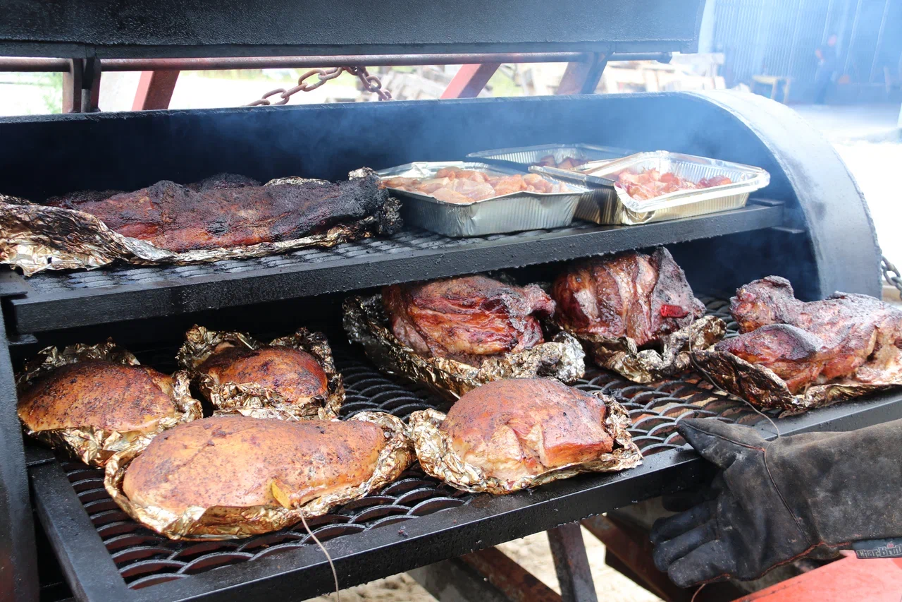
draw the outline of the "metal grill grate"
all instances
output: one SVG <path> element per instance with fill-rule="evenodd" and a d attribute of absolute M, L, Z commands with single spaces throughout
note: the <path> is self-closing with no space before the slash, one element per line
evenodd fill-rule
<path fill-rule="evenodd" d="M 195 574 L 225 565 L 241 563 L 313 543 L 301 525 L 274 533 L 232 542 L 178 542 L 159 536 L 130 519 L 110 498 L 103 487 L 102 471 L 72 462 L 63 464 L 68 478 L 124 579 L 133 588 L 145 587 Z M 719 416 L 726 420 L 750 423 L 760 418 L 738 401 L 713 390 L 696 376 L 647 385 L 636 385 L 608 372 L 593 368 L 575 386 L 587 392 L 602 390 L 624 404 L 634 421 L 633 438 L 646 455 L 679 447 L 684 443 L 676 431 L 676 423 L 687 417 Z M 455 490 L 425 475 L 416 464 L 397 481 L 379 492 L 336 509 L 329 514 L 307 522 L 321 541 L 401 522 L 468 503 L 475 495 Z M 365 410 L 382 410 L 405 419 L 413 411 L 446 405 L 424 388 L 405 383 L 379 373 L 357 351 L 336 350 L 336 361 L 345 381 L 347 396 L 342 412 L 343 419 Z M 728 317 L 728 304 L 718 300 L 707 300 L 709 313 Z"/>

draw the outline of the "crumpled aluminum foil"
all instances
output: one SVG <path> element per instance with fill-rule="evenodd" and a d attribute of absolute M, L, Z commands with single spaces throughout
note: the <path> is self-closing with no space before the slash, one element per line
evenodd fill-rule
<path fill-rule="evenodd" d="M 811 386 L 802 393 L 794 395 L 790 392 L 785 381 L 768 368 L 750 363 L 728 352 L 711 349 L 693 352 L 694 363 L 706 377 L 728 393 L 741 397 L 760 409 L 782 411 L 781 416 L 785 416 L 802 413 L 811 409 L 825 406 L 896 386 L 902 385 L 902 373 L 890 381 L 877 383 L 863 383 L 846 380 Z"/>
<path fill-rule="evenodd" d="M 39 205 L 23 199 L 0 194 L 0 262 L 21 269 L 26 277 L 45 270 L 96 269 L 118 260 L 137 265 L 172 264 L 181 265 L 212 262 L 229 259 L 258 257 L 313 247 L 325 248 L 349 241 L 397 232 L 401 223 L 399 200 L 389 196 L 380 213 L 350 223 L 337 225 L 325 232 L 287 241 L 260 243 L 248 246 L 172 252 L 138 239 L 124 236 L 111 230 L 97 217 L 81 211 Z M 265 183 L 271 185 L 312 181 L 303 178 L 282 178 Z M 349 179 L 365 177 L 371 170 L 364 168 L 349 173 Z"/>
<path fill-rule="evenodd" d="M 367 298 L 354 296 L 344 301 L 344 328 L 351 341 L 361 344 L 370 360 L 381 370 L 427 384 L 457 397 L 487 382 L 510 378 L 553 377 L 567 384 L 583 377 L 585 370 L 583 349 L 577 340 L 567 333 L 559 333 L 550 341 L 519 353 L 509 353 L 488 359 L 479 367 L 444 358 L 424 357 L 399 341 L 390 330 L 382 305 L 381 293 Z"/>
<path fill-rule="evenodd" d="M 643 384 L 664 379 L 691 368 L 690 349 L 706 349 L 722 339 L 726 331 L 726 326 L 722 320 L 714 316 L 704 316 L 685 327 L 662 338 L 661 349 L 639 349 L 634 340 L 628 337 L 611 338 L 594 335 L 574 334 L 577 339 L 583 342 L 587 351 L 598 366 L 619 373 L 634 382 Z"/>
<path fill-rule="evenodd" d="M 122 490 L 123 480 L 129 464 L 139 454 L 131 450 L 114 455 L 106 464 L 104 482 L 105 488 L 115 502 L 131 517 L 153 530 L 171 539 L 202 540 L 216 540 L 237 539 L 277 530 L 294 525 L 300 521 L 325 514 L 334 507 L 362 497 L 394 481 L 414 460 L 413 446 L 409 438 L 407 428 L 400 419 L 382 412 L 361 412 L 349 419 L 372 422 L 382 428 L 388 441 L 378 457 L 376 469 L 371 477 L 361 484 L 322 496 L 297 507 L 287 503 L 291 493 L 279 490 L 275 483 L 273 493 L 281 505 L 244 507 L 193 507 L 181 514 L 155 507 L 133 503 Z"/>
<path fill-rule="evenodd" d="M 341 376 L 336 369 L 330 346 L 324 334 L 300 328 L 292 335 L 275 339 L 267 345 L 258 341 L 246 333 L 223 331 L 214 331 L 195 325 L 185 335 L 186 340 L 178 352 L 177 358 L 179 365 L 187 371 L 200 391 L 216 408 L 215 414 L 239 414 L 254 418 L 290 420 L 319 419 L 335 419 L 346 395 Z M 317 360 L 327 377 L 327 394 L 312 397 L 307 403 L 297 403 L 289 401 L 276 391 L 255 383 L 239 383 L 229 382 L 217 384 L 210 375 L 198 372 L 197 368 L 213 354 L 217 346 L 226 343 L 254 350 L 269 346 L 284 346 L 307 352 Z"/>
<path fill-rule="evenodd" d="M 472 492 L 486 492 L 494 494 L 506 494 L 526 488 L 536 487 L 549 482 L 570 477 L 583 472 L 615 472 L 635 467 L 642 463 L 642 454 L 627 430 L 631 425 L 631 420 L 626 410 L 610 397 L 599 393 L 593 393 L 607 405 L 608 410 L 604 425 L 615 441 L 613 452 L 601 454 L 598 459 L 591 462 L 572 464 L 556 468 L 535 476 L 524 477 L 516 480 L 505 480 L 487 476 L 482 469 L 466 462 L 455 452 L 448 437 L 440 428 L 446 415 L 434 409 L 413 412 L 409 419 L 410 436 L 413 440 L 418 460 L 426 473 L 456 488 Z"/>
<path fill-rule="evenodd" d="M 66 451 L 86 464 L 102 467 L 113 454 L 127 451 L 137 453 L 143 450 L 157 434 L 182 423 L 202 418 L 202 408 L 200 402 L 191 397 L 189 375 L 182 370 L 172 374 L 173 383 L 171 396 L 179 415 L 160 419 L 154 430 L 149 432 L 133 431 L 119 431 L 97 428 L 87 425 L 73 428 L 34 431 L 22 425 L 27 435 L 43 442 L 53 448 Z M 55 347 L 47 347 L 26 363 L 23 369 L 16 377 L 17 388 L 20 392 L 37 379 L 63 366 L 89 360 L 104 360 L 125 365 L 140 365 L 134 355 L 109 341 L 95 345 L 76 344 L 60 350 Z"/>

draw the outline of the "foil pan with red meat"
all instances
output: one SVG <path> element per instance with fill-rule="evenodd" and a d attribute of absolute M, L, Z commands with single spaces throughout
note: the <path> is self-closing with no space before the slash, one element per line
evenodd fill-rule
<path fill-rule="evenodd" d="M 549 176 L 526 173 L 476 162 L 449 161 L 445 162 L 417 162 L 379 171 L 383 185 L 405 201 L 403 207 L 405 222 L 451 237 L 465 237 L 567 226 L 571 223 L 578 203 L 588 189 Z"/>
<path fill-rule="evenodd" d="M 264 185 L 245 177 L 225 174 L 184 186 L 166 180 L 137 191 L 87 191 L 55 197 L 43 205 L 0 194 L 0 262 L 22 270 L 26 277 L 45 270 L 94 269 L 119 261 L 138 265 L 207 263 L 227 259 L 258 257 L 312 247 L 331 247 L 343 242 L 393 233 L 400 229 L 400 202 L 378 186 L 378 179 L 371 169 L 363 168 L 350 173 L 349 180 L 337 183 L 293 177 L 273 180 Z"/>
<path fill-rule="evenodd" d="M 324 334 L 300 328 L 293 335 L 277 338 L 266 345 L 246 333 L 210 330 L 196 325 L 185 334 L 185 342 L 178 352 L 177 361 L 191 376 L 198 389 L 216 409 L 216 414 L 238 414 L 250 417 L 289 420 L 320 419 L 335 419 L 344 400 L 345 393 L 340 373 L 336 369 L 330 346 Z"/>

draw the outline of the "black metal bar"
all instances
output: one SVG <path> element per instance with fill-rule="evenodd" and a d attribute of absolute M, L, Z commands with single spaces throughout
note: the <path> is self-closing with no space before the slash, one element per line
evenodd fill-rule
<path fill-rule="evenodd" d="M 72 487 L 60 487 L 61 483 L 69 483 L 58 462 L 38 464 L 30 468 L 30 473 L 38 516 L 70 586 L 77 599 L 82 600 L 100 601 L 127 600 L 129 592 L 104 544 L 84 510 Z"/>
<path fill-rule="evenodd" d="M 663 63 L 669 63 L 672 59 L 672 52 L 636 53 L 614 52 L 608 58 L 608 62 L 644 61 L 655 61 Z"/>
<path fill-rule="evenodd" d="M 779 226 L 783 221 L 783 207 L 751 204 L 744 209 L 701 217 L 647 224 L 640 227 L 608 227 L 591 225 L 454 243 L 438 244 L 425 249 L 411 247 L 403 254 L 387 245 L 380 249 L 368 248 L 368 243 L 351 243 L 339 246 L 334 252 L 334 261 L 312 262 L 288 259 L 276 268 L 266 267 L 223 273 L 214 265 L 198 266 L 194 277 L 187 276 L 183 270 L 168 272 L 162 269 L 159 279 L 145 280 L 145 284 L 55 290 L 10 300 L 17 333 L 30 333 L 134 319 L 181 314 L 204 310 L 351 290 L 402 282 L 544 263 L 550 259 L 563 260 L 648 246 L 686 241 Z M 38 275 L 31 280 L 40 279 L 46 285 L 56 278 L 63 285 L 69 278 L 63 275 Z"/>
<path fill-rule="evenodd" d="M 548 531 L 547 533 L 563 602 L 597 602 L 597 596 L 579 523 L 570 523 Z"/>
<path fill-rule="evenodd" d="M 16 411 L 16 393 L 14 375 L 8 351 L 2 310 L 0 310 L 0 460 L 0 534 L 0 599 L 18 602 L 35 602 L 38 598 L 38 577 L 35 547 L 34 530 L 25 465 L 21 428 Z"/>

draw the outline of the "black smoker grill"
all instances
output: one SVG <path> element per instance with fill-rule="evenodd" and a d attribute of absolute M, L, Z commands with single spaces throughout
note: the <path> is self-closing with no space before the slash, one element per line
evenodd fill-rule
<path fill-rule="evenodd" d="M 643 150 L 665 149 L 761 166 L 771 173 L 771 184 L 740 211 L 634 227 L 602 227 L 577 221 L 571 228 L 455 240 L 408 227 L 396 236 L 268 257 L 185 267 L 119 267 L 91 272 L 46 273 L 27 279 L 6 271 L 0 279 L 3 325 L 0 361 L 0 598 L 27 601 L 73 596 L 81 600 L 303 599 L 332 589 L 332 572 L 302 527 L 235 542 L 170 542 L 135 524 L 105 495 L 98 470 L 56 459 L 47 449 L 21 443 L 11 368 L 43 346 L 111 337 L 160 369 L 171 369 L 184 330 L 193 323 L 265 333 L 286 332 L 301 324 L 327 331 L 349 391 L 343 416 L 375 407 L 405 418 L 411 411 L 443 403 L 429 391 L 381 375 L 344 339 L 337 310 L 345 293 L 386 284 L 501 269 L 531 281 L 546 278 L 562 260 L 667 244 L 699 293 L 708 294 L 708 311 L 727 317 L 726 299 L 737 286 L 770 273 L 789 277 L 801 298 L 815 299 L 839 290 L 880 296 L 879 248 L 861 193 L 831 147 L 788 109 L 757 97 L 720 92 L 373 103 L 16 118 L 0 120 L 0 191 L 36 200 L 75 189 L 135 189 L 165 178 L 187 183 L 224 170 L 264 180 L 289 174 L 337 180 L 359 166 L 381 168 L 417 160 L 457 159 L 472 151 L 550 142 L 584 142 Z M 287 0 L 267 3 L 228 2 L 214 8 L 199 0 L 164 1 L 112 15 L 90 0 L 57 5 L 1 3 L 0 54 L 75 57 L 220 56 L 366 52 L 590 50 L 605 53 L 691 49 L 696 41 L 701 1 L 651 2 L 638 15 L 634 2 L 547 3 L 535 1 L 445 7 L 441 10 L 398 1 L 380 3 L 378 11 L 347 1 L 321 22 L 301 17 Z M 310 525 L 331 551 L 343 587 L 440 561 L 689 486 L 705 477 L 704 464 L 682 443 L 674 427 L 681 418 L 708 415 L 755 425 L 760 417 L 691 374 L 684 379 L 638 386 L 595 368 L 578 387 L 605 391 L 620 399 L 634 416 L 634 437 L 647 456 L 641 468 L 614 475 L 585 475 L 505 497 L 476 496 L 452 490 L 414 469 L 382 492 L 340 508 Z M 902 394 L 891 392 L 780 421 L 782 433 L 819 429 L 844 431 L 902 416 Z M 346 15 L 363 14 L 371 26 L 357 27 Z M 477 13 L 484 17 L 474 24 L 463 18 Z"/>

